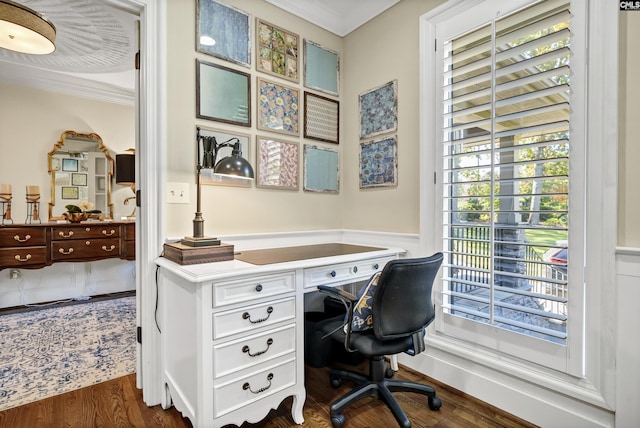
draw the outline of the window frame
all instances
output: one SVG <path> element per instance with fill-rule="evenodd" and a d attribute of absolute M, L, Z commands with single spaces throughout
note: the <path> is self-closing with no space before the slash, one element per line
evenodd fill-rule
<path fill-rule="evenodd" d="M 590 47 L 576 53 L 581 59 L 579 64 L 590 72 L 582 83 L 585 89 L 571 104 L 585 105 L 584 126 L 581 131 L 585 149 L 581 153 L 571 154 L 585 164 L 584 189 L 586 200 L 583 231 L 579 236 L 572 236 L 570 244 L 573 251 L 583 251 L 586 269 L 580 268 L 576 275 L 585 278 L 570 299 L 569 308 L 581 327 L 570 330 L 572 342 L 565 353 L 534 361 L 542 372 L 553 371 L 555 378 L 572 385 L 593 385 L 605 394 L 611 391 L 614 380 L 604 375 L 609 370 L 613 370 L 615 341 L 609 334 L 615 327 L 611 314 L 615 312 L 615 247 L 616 227 L 617 98 L 617 82 L 617 40 L 618 34 L 617 9 L 594 0 L 583 2 L 572 1 L 572 21 L 579 19 L 582 23 L 579 28 Z M 504 6 L 504 11 L 516 9 L 536 2 L 531 0 L 506 1 L 498 0 L 451 0 L 421 17 L 420 24 L 420 88 L 421 182 L 420 202 L 421 214 L 420 247 L 427 253 L 439 250 L 442 246 L 442 197 L 441 140 L 438 134 L 441 122 L 436 100 L 440 100 L 440 82 L 437 78 L 439 64 L 435 50 L 437 25 L 455 16 L 459 25 L 467 25 L 462 13 L 478 5 Z M 436 324 L 429 332 L 431 345 L 482 364 L 508 372 L 518 373 L 520 377 L 534 379 L 536 375 L 522 370 L 522 359 L 515 357 L 519 351 L 532 351 L 494 331 L 478 340 L 466 340 L 442 333 L 442 324 L 454 322 L 439 309 Z M 478 27 L 482 21 L 482 11 L 474 15 Z M 484 19 L 492 18 L 492 14 L 487 6 Z M 443 302 L 438 294 L 437 304 Z M 558 371 L 567 373 L 558 377 Z M 485 345 L 500 345 L 492 348 Z"/>

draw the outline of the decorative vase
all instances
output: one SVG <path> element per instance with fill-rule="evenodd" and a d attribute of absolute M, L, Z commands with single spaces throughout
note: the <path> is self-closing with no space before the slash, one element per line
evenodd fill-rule
<path fill-rule="evenodd" d="M 64 212 L 63 215 L 65 219 L 72 223 L 78 223 L 84 221 L 86 221 L 88 217 L 88 214 L 84 212 L 76 212 L 72 213 L 68 212 Z"/>

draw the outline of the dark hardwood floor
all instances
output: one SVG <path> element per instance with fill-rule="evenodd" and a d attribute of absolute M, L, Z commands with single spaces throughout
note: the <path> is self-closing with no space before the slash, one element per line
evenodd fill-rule
<path fill-rule="evenodd" d="M 144 404 L 141 390 L 137 389 L 135 375 L 124 377 L 29 404 L 0 412 L 0 428 L 44 428 L 137 427 L 188 428 L 192 426 L 174 407 L 165 411 L 159 406 L 149 407 Z M 463 393 L 433 380 L 401 365 L 397 376 L 404 379 L 415 380 L 435 386 L 443 405 L 439 411 L 431 411 L 428 407 L 426 397 L 415 394 L 403 393 L 395 394 L 411 421 L 413 428 L 435 427 L 460 428 L 478 427 L 493 428 L 535 427 L 535 426 Z M 347 381 L 337 390 L 330 386 L 328 379 L 328 368 L 311 368 L 306 366 L 307 397 L 304 409 L 304 427 L 331 428 L 328 409 L 330 403 L 352 387 Z M 346 419 L 345 428 L 362 428 L 397 427 L 395 420 L 385 405 L 371 397 L 361 401 L 344 411 Z M 255 424 L 244 424 L 241 428 L 281 428 L 294 426 L 290 411 L 292 402 L 290 397 L 282 403 L 278 409 L 272 410 L 264 420 Z M 366 366 L 361 365 L 356 369 L 365 371 Z"/>

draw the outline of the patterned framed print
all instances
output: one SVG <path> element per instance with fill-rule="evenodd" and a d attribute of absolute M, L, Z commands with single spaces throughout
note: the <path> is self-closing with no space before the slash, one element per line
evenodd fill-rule
<path fill-rule="evenodd" d="M 392 187 L 397 186 L 397 136 L 394 135 L 380 140 L 360 143 L 360 169 L 359 173 L 360 179 L 360 188 L 379 187 Z"/>
<path fill-rule="evenodd" d="M 269 137 L 257 136 L 256 139 L 257 177 L 256 186 L 262 188 L 269 188 L 291 190 L 298 190 L 299 186 L 298 172 L 299 170 L 299 145 L 296 143 L 283 141 L 278 139 L 273 139 Z"/>
<path fill-rule="evenodd" d="M 297 89 L 258 78 L 257 83 L 258 88 L 257 99 L 258 106 L 257 111 L 258 120 L 257 127 L 258 129 L 282 133 L 290 135 L 299 136 L 299 92 Z"/>
<path fill-rule="evenodd" d="M 87 186 L 87 174 L 83 173 L 72 173 L 72 180 L 71 178 L 72 183 L 70 183 L 74 186 Z"/>
<path fill-rule="evenodd" d="M 339 142 L 339 101 L 313 94 L 305 91 L 304 94 L 304 126 L 303 134 L 305 138 L 338 144 Z"/>
<path fill-rule="evenodd" d="M 360 127 L 360 138 L 366 138 L 375 136 L 384 133 L 397 131 L 397 79 L 364 93 L 359 96 Z"/>
<path fill-rule="evenodd" d="M 304 191 L 312 192 L 335 193 L 339 193 L 339 156 L 337 151 L 329 149 L 305 144 L 304 149 Z"/>
<path fill-rule="evenodd" d="M 196 17 L 197 33 L 196 47 L 197 51 L 250 68 L 251 58 L 251 15 L 215 0 L 198 0 Z"/>
<path fill-rule="evenodd" d="M 277 76 L 295 82 L 299 82 L 299 36 L 293 33 L 259 19 L 257 19 L 256 24 L 257 29 L 256 70 Z"/>

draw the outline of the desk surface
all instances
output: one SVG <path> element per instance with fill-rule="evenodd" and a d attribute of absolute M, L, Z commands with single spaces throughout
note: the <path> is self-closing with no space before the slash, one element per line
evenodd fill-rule
<path fill-rule="evenodd" d="M 337 243 L 327 243 L 323 244 L 298 246 L 252 250 L 244 251 L 236 253 L 235 258 L 242 261 L 256 265 L 262 265 L 295 261 L 334 256 L 338 256 L 366 252 L 383 250 L 383 248 Z"/>

